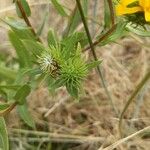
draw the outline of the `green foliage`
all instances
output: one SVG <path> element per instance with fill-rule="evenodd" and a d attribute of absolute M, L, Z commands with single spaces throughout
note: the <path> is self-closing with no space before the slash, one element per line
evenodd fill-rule
<path fill-rule="evenodd" d="M 30 86 L 26 84 L 24 85 L 20 88 L 19 89 L 16 93 L 14 97 L 15 101 L 16 99 L 17 104 L 22 105 L 24 104 L 26 99 L 25 99 L 29 94 L 31 90 Z"/>
<path fill-rule="evenodd" d="M 65 35 L 71 35 L 75 30 L 81 22 L 81 19 L 78 8 L 77 9 L 77 5 L 74 10 L 69 17 L 68 24 L 68 25 L 65 31 Z M 83 8 L 84 13 L 87 17 L 88 9 L 88 0 L 83 0 L 81 1 Z"/>
<path fill-rule="evenodd" d="M 57 35 L 53 29 L 50 29 L 47 35 L 47 44 L 38 38 L 43 31 L 44 25 L 46 24 L 48 13 L 46 13 L 42 20 L 39 28 L 36 32 L 30 23 L 28 17 L 32 14 L 28 2 L 25 0 L 14 0 L 18 17 L 24 19 L 23 21 L 10 17 L 1 20 L 10 27 L 8 34 L 9 40 L 16 53 L 16 57 L 11 59 L 9 63 L 6 63 L 7 56 L 0 56 L 0 96 L 4 101 L 0 104 L 0 149 L 9 150 L 7 133 L 4 118 L 1 117 L 9 113 L 13 108 L 17 106 L 18 113 L 21 119 L 30 127 L 34 129 L 36 128 L 35 123 L 28 109 L 27 96 L 34 90 L 39 87 L 42 83 L 50 89 L 54 90 L 60 87 L 64 86 L 70 95 L 74 98 L 79 100 L 82 89 L 82 84 L 91 69 L 100 65 L 102 61 L 97 60 L 96 55 L 94 61 L 85 60 L 83 53 L 88 43 L 88 39 L 89 39 L 83 29 L 83 25 L 82 28 L 77 29 L 82 22 L 88 22 L 88 0 L 81 0 L 81 6 L 83 10 L 83 14 L 82 14 L 86 21 L 82 20 L 81 15 L 81 9 L 76 5 L 73 10 L 69 13 L 59 0 L 50 0 L 57 12 L 68 23 L 62 35 Z M 96 45 L 103 46 L 116 41 L 120 38 L 126 36 L 130 31 L 141 36 L 150 36 L 150 33 L 145 29 L 149 29 L 145 23 L 141 27 L 140 20 L 136 20 L 135 15 L 128 17 L 125 19 L 117 19 L 115 28 L 108 36 L 106 31 L 108 31 L 111 27 L 111 10 L 108 1 L 104 1 L 104 19 L 102 23 L 103 32 L 96 34 Z M 120 120 L 122 120 L 124 113 L 131 102 L 129 101 L 125 108 Z M 94 50 L 92 47 L 92 40 L 89 47 Z M 102 38 L 104 40 L 98 40 Z M 137 93 L 135 90 L 135 96 Z"/>
<path fill-rule="evenodd" d="M 61 16 L 66 17 L 68 16 L 62 5 L 59 3 L 59 0 L 51 0 L 52 4 L 53 4 L 57 11 Z"/>
<path fill-rule="evenodd" d="M 25 13 L 27 16 L 28 18 L 31 14 L 31 12 L 28 2 L 25 0 L 20 0 L 20 3 L 23 8 Z M 22 17 L 22 13 L 21 13 L 19 8 L 17 4 L 17 1 L 19 0 L 15 0 L 16 10 L 17 14 L 21 19 Z"/>
<path fill-rule="evenodd" d="M 26 103 L 23 104 L 25 105 L 21 105 L 17 106 L 17 109 L 20 116 L 23 121 L 30 127 L 34 129 L 35 129 L 35 123 L 31 114 L 29 113 L 28 108 Z"/>
<path fill-rule="evenodd" d="M 104 12 L 104 27 L 106 28 L 110 28 L 111 24 L 111 15 L 110 17 L 111 13 L 109 9 L 109 5 L 107 0 L 104 0 L 104 9 L 105 7 Z"/>
<path fill-rule="evenodd" d="M 9 150 L 8 134 L 7 131 L 5 121 L 3 117 L 0 117 L 0 149 L 5 150 Z"/>
<path fill-rule="evenodd" d="M 60 74 L 57 80 L 56 81 L 57 85 L 59 82 L 60 86 L 61 84 L 66 86 L 67 89 L 71 96 L 78 98 L 80 86 L 81 86 L 81 82 L 86 76 L 88 72 L 88 67 L 87 69 L 86 63 L 85 63 L 83 58 L 81 58 L 81 47 L 79 43 L 76 49 L 73 49 L 73 50 L 72 54 L 70 51 L 70 55 L 68 58 L 69 53 L 67 56 L 65 52 L 67 51 L 69 52 L 69 51 L 68 47 L 64 47 L 62 51 L 58 51 L 57 55 L 54 54 L 56 54 L 54 48 L 52 48 L 52 56 L 60 63 L 58 64 L 60 67 L 59 74 Z M 71 52 L 71 49 L 70 50 Z"/>
<path fill-rule="evenodd" d="M 9 37 L 10 41 L 16 50 L 16 52 L 18 56 L 18 60 L 21 67 L 30 67 L 32 63 L 30 58 L 29 53 L 24 46 L 21 40 L 16 34 L 15 32 L 11 31 L 9 31 Z"/>
<path fill-rule="evenodd" d="M 110 43 L 114 42 L 118 39 L 126 35 L 127 35 L 128 31 L 127 32 L 126 27 L 127 23 L 122 21 L 123 20 L 121 20 L 117 23 L 116 28 L 108 37 L 107 36 L 105 40 L 104 40 L 100 43 L 98 44 L 101 46 L 103 46 Z M 101 38 L 103 35 L 103 34 L 99 36 L 98 35 L 97 39 Z M 104 34 L 105 36 L 105 33 Z"/>
<path fill-rule="evenodd" d="M 58 39 L 56 35 L 52 29 L 50 29 L 47 36 L 47 41 L 49 46 L 53 46 L 56 47 Z"/>
<path fill-rule="evenodd" d="M 82 82 L 88 73 L 88 70 L 94 67 L 100 63 L 98 60 L 94 65 L 90 64 L 88 65 L 81 56 L 81 52 L 82 52 L 81 46 L 78 42 L 82 39 L 83 39 L 83 34 L 77 33 L 75 33 L 69 37 L 66 38 L 61 41 L 60 42 L 56 41 L 56 37 L 52 31 L 50 31 L 48 35 L 49 41 L 48 39 L 49 44 L 49 48 L 47 48 L 40 54 L 42 55 L 38 55 L 39 60 L 38 61 L 40 65 L 42 70 L 46 73 L 48 73 L 53 76 L 56 80 L 53 84 L 53 88 L 57 88 L 61 86 L 66 86 L 66 88 L 72 97 L 78 98 L 80 89 L 81 87 L 81 80 Z M 30 46 L 29 42 L 25 44 L 29 46 L 30 48 Z M 51 41 L 50 39 L 51 36 Z"/>
<path fill-rule="evenodd" d="M 7 101 L 7 102 L 3 104 L 0 108 L 1 114 L 8 113 L 14 103 L 18 104 L 17 108 L 20 116 L 29 127 L 35 128 L 35 124 L 27 108 L 26 98 L 30 93 L 31 89 L 38 87 L 38 83 L 46 78 L 53 79 L 53 82 L 49 82 L 49 87 L 53 87 L 55 89 L 61 86 L 65 86 L 70 95 L 77 99 L 79 98 L 80 90 L 82 85 L 82 81 L 84 80 L 88 73 L 88 71 L 100 63 L 100 61 L 87 63 L 82 56 L 82 50 L 81 45 L 84 46 L 87 42 L 87 38 L 83 32 L 77 32 L 60 40 L 59 40 L 57 36 L 52 29 L 48 33 L 47 39 L 48 41 L 48 47 L 46 47 L 41 43 L 37 42 L 34 36 L 29 27 L 27 27 L 24 23 L 13 18 L 6 18 L 3 22 L 10 26 L 11 30 L 8 33 L 11 44 L 15 48 L 17 56 L 17 60 L 19 67 L 14 70 L 12 68 L 8 68 L 4 66 L 0 66 L 1 70 L 0 72 L 2 79 L 7 78 L 11 81 L 12 85 L 8 85 L 7 81 L 1 86 L 0 91 Z"/>
<path fill-rule="evenodd" d="M 141 26 L 137 26 L 135 29 L 135 26 L 137 25 L 128 23 L 126 27 L 127 30 L 136 34 L 140 36 L 146 37 L 150 37 L 150 31 L 148 31 L 145 27 Z"/>

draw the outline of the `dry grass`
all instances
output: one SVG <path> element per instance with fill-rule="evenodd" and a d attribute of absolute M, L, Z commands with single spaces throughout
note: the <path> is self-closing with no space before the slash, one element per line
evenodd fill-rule
<path fill-rule="evenodd" d="M 47 134 L 47 141 L 52 140 L 53 142 L 68 143 L 81 143 L 67 150 L 96 150 L 102 146 L 105 147 L 119 140 L 118 125 L 118 120 L 113 112 L 103 88 L 99 82 L 99 80 L 95 70 L 93 70 L 88 76 L 88 77 L 84 83 L 84 92 L 80 102 L 75 101 L 67 95 L 66 91 L 62 88 L 57 91 L 55 96 L 50 95 L 47 89 L 43 86 L 32 93 L 29 98 L 29 107 L 30 111 L 33 116 L 37 126 L 37 130 L 43 132 L 43 134 Z M 121 112 L 128 98 L 138 83 L 142 78 L 150 64 L 150 54 L 149 47 L 150 43 L 148 38 L 144 39 L 131 34 L 130 36 L 119 40 L 115 43 L 102 47 L 97 47 L 97 54 L 101 60 L 103 59 L 102 67 L 105 79 L 114 101 L 115 105 L 120 113 Z M 150 110 L 149 112 L 150 104 L 150 100 L 149 86 L 148 84 L 126 113 L 125 120 L 124 132 L 128 135 L 144 128 L 150 125 Z M 50 11 L 50 15 L 43 33 L 42 35 L 43 41 L 46 37 L 46 33 L 50 27 L 55 29 L 60 34 L 67 23 L 57 15 L 55 10 L 51 6 L 39 5 L 32 6 L 33 17 L 31 19 L 33 24 L 37 28 L 41 21 L 45 8 Z M 118 150 L 148 150 L 150 146 L 149 138 L 144 138 L 138 137 L 136 138 L 131 138 L 122 145 L 118 145 Z M 8 118 L 8 123 L 10 130 L 10 136 L 12 141 L 16 140 L 15 135 L 14 128 L 19 128 L 18 133 L 22 132 L 23 125 L 14 111 Z M 8 40 L 3 27 L 1 27 L 0 30 L 1 37 L 0 42 L 0 46 L 7 50 L 11 53 L 8 46 Z M 10 5 L 7 7 L 6 5 L 0 9 L 0 16 L 2 17 L 14 14 L 14 8 Z M 101 13 L 98 8 L 97 21 L 102 18 Z M 64 0 L 65 4 L 70 4 L 73 0 Z M 30 134 L 23 137 L 28 137 L 28 140 L 37 140 L 35 139 L 29 138 Z M 100 30 L 100 26 L 96 25 L 96 31 Z M 85 56 L 91 57 L 88 51 Z M 24 141 L 20 136 L 17 140 Z M 0 0 L 0 6 L 5 3 Z M 41 135 L 41 139 L 46 137 L 45 135 Z M 109 150 L 113 148 L 107 148 L 103 150 Z M 73 4 L 68 7 L 72 9 Z M 31 4 L 35 3 L 31 0 Z M 93 6 L 91 2 L 91 9 Z M 102 9 L 102 6 L 98 7 Z"/>

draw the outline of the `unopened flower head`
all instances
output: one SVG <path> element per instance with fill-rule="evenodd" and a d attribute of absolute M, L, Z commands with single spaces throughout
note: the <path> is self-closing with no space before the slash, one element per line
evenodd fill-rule
<path fill-rule="evenodd" d="M 45 52 L 40 56 L 38 56 L 38 62 L 40 65 L 41 70 L 43 70 L 45 72 L 51 72 L 53 69 L 53 60 L 50 54 L 51 53 Z"/>

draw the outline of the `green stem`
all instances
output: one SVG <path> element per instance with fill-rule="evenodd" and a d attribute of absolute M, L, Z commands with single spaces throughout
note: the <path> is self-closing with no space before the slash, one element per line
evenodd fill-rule
<path fill-rule="evenodd" d="M 108 2 L 110 13 L 111 17 L 112 27 L 115 23 L 115 16 L 113 7 L 113 3 L 112 0 L 107 0 Z"/>
<path fill-rule="evenodd" d="M 104 40 L 108 38 L 113 32 L 116 28 L 117 24 L 115 24 L 115 16 L 113 7 L 113 3 L 112 0 L 107 0 L 109 7 L 111 18 L 111 23 L 112 25 L 110 29 L 96 41 L 94 43 L 93 41 L 93 46 L 95 46 L 102 42 Z M 89 47 L 86 48 L 82 51 L 85 51 L 91 48 Z"/>
<path fill-rule="evenodd" d="M 92 40 L 89 30 L 86 19 L 84 15 L 84 13 L 81 5 L 80 0 L 76 0 L 77 5 L 79 10 L 82 21 L 84 25 L 84 26 L 88 39 L 92 53 L 92 54 L 94 58 L 94 60 L 98 60 L 97 56 L 96 55 L 96 54 Z M 101 80 L 102 84 L 109 99 L 110 101 L 111 106 L 112 104 L 113 109 L 117 116 L 117 114 L 118 114 L 114 105 L 110 94 L 105 83 L 104 78 L 103 80 L 103 75 L 99 66 L 97 66 L 98 73 Z"/>
<path fill-rule="evenodd" d="M 37 40 L 40 42 L 41 42 L 41 39 L 39 37 L 38 38 L 37 35 L 29 20 L 23 7 L 20 1 L 21 0 L 16 0 L 16 2 L 21 13 L 24 20 L 28 27 L 30 27 L 31 31 L 36 38 L 37 37 Z"/>
<path fill-rule="evenodd" d="M 0 117 L 3 117 L 7 115 L 17 106 L 17 102 L 15 102 L 9 106 L 6 110 L 2 111 L 0 111 Z"/>
<path fill-rule="evenodd" d="M 148 81 L 150 78 L 150 69 L 147 74 L 146 74 L 142 80 L 137 86 L 136 88 L 132 94 L 129 98 L 125 106 L 126 107 L 124 107 L 119 119 L 119 131 L 121 138 L 122 136 L 122 130 L 121 126 L 122 128 L 122 123 L 124 115 L 129 106 L 134 99 L 137 95 L 139 92 Z"/>
<path fill-rule="evenodd" d="M 103 41 L 109 37 L 115 30 L 117 26 L 117 24 L 114 24 L 108 31 L 97 40 L 94 42 L 93 43 L 94 48 L 96 46 Z M 84 52 L 90 49 L 92 47 L 89 46 L 87 47 L 82 51 Z"/>

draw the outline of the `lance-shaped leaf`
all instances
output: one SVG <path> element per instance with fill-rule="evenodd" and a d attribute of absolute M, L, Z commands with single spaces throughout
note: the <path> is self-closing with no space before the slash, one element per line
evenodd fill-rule
<path fill-rule="evenodd" d="M 0 117 L 0 149 L 3 150 L 9 150 L 8 134 L 7 131 L 5 121 L 3 117 Z"/>
<path fill-rule="evenodd" d="M 18 3 L 17 1 L 18 1 L 18 0 L 16 0 L 15 2 L 17 15 L 21 18 L 23 17 L 21 12 L 20 9 L 20 8 L 21 7 L 25 13 L 28 18 L 31 14 L 31 12 L 28 2 L 25 0 L 19 0 L 19 5 L 20 3 L 20 6 L 19 8 Z"/>
<path fill-rule="evenodd" d="M 68 16 L 62 5 L 60 4 L 58 0 L 51 0 L 51 1 L 55 8 L 61 16 L 66 17 Z"/>
<path fill-rule="evenodd" d="M 30 127 L 35 129 L 35 123 L 31 115 L 28 110 L 27 104 L 26 103 L 23 105 L 19 105 L 17 108 L 20 116 L 23 121 Z"/>
<path fill-rule="evenodd" d="M 14 98 L 17 103 L 17 104 L 22 105 L 25 103 L 26 99 L 26 98 L 30 93 L 31 89 L 29 85 L 27 84 L 26 84 L 22 86 L 17 92 L 14 97 Z"/>

